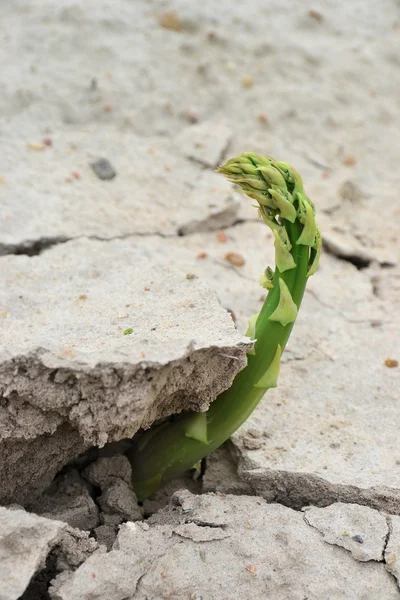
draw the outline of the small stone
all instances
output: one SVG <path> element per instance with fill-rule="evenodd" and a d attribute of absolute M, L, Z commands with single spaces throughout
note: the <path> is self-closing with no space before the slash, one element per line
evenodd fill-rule
<path fill-rule="evenodd" d="M 354 166 L 356 163 L 357 162 L 355 157 L 353 155 L 349 155 L 344 158 L 343 163 L 346 166 Z"/>
<path fill-rule="evenodd" d="M 319 22 L 323 22 L 323 18 L 322 14 L 315 10 L 311 9 L 308 13 L 308 16 Z"/>
<path fill-rule="evenodd" d="M 193 280 L 197 278 L 197 276 L 195 274 L 191 273 L 187 273 L 186 275 L 186 279 L 191 280 Z"/>
<path fill-rule="evenodd" d="M 250 574 L 255 575 L 256 573 L 256 569 L 255 565 L 250 565 L 246 566 L 246 569 Z"/>
<path fill-rule="evenodd" d="M 245 260 L 241 254 L 235 252 L 229 251 L 225 256 L 225 260 L 231 264 L 238 267 L 242 267 L 245 263 Z"/>
<path fill-rule="evenodd" d="M 183 27 L 182 22 L 178 14 L 174 11 L 169 11 L 160 15 L 159 20 L 159 24 L 164 28 L 169 30 L 178 32 L 182 30 Z"/>
<path fill-rule="evenodd" d="M 224 231 L 218 231 L 216 235 L 217 239 L 218 242 L 222 243 L 226 243 L 228 238 Z"/>
<path fill-rule="evenodd" d="M 397 368 L 399 364 L 398 360 L 392 359 L 391 358 L 387 358 L 385 361 L 385 366 L 389 368 Z"/>
<path fill-rule="evenodd" d="M 96 161 L 90 165 L 97 176 L 102 180 L 109 180 L 114 179 L 117 173 L 114 168 L 108 159 L 101 158 Z"/>
<path fill-rule="evenodd" d="M 360 544 L 363 544 L 364 542 L 363 538 L 361 537 L 363 536 L 358 535 L 354 535 L 353 537 L 352 535 L 352 540 Z"/>

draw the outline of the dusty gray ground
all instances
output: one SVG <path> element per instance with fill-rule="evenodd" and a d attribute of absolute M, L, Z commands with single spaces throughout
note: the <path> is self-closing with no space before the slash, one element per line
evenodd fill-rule
<path fill-rule="evenodd" d="M 400 14 L 397 0 L 289 2 L 262 0 L 243 3 L 184 0 L 150 1 L 2 0 L 0 26 L 0 267 L 1 495 L 7 503 L 19 502 L 42 517 L 18 511 L 1 514 L 0 552 L 5 561 L 20 560 L 21 578 L 2 576 L 1 600 L 18 599 L 27 585 L 23 600 L 47 599 L 48 582 L 58 574 L 51 592 L 54 600 L 129 598 L 225 599 L 232 598 L 321 598 L 393 598 L 397 597 L 400 518 L 399 377 L 400 210 L 398 201 L 400 48 Z M 280 381 L 229 444 L 209 459 L 203 480 L 183 479 L 138 508 L 123 453 L 129 442 L 90 449 L 38 496 L 60 467 L 88 447 L 129 436 L 141 424 L 185 406 L 207 405 L 244 365 L 243 335 L 249 318 L 259 310 L 265 292 L 256 283 L 265 266 L 273 263 L 272 239 L 249 204 L 212 171 L 223 158 L 250 149 L 292 162 L 303 175 L 307 191 L 316 204 L 326 249 L 319 272 L 311 279 L 296 327 L 284 357 Z M 175 508 L 165 508 L 148 523 L 132 525 L 166 503 L 180 486 L 194 491 L 257 495 L 264 498 L 174 495 Z M 237 268 L 225 259 L 228 252 L 239 252 L 245 263 Z M 102 157 L 112 166 L 93 166 Z M 238 332 L 224 309 L 232 310 Z"/>

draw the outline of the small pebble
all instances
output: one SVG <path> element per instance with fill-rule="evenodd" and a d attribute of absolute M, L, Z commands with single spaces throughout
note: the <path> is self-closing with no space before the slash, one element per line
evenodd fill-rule
<path fill-rule="evenodd" d="M 53 144 L 52 140 L 49 138 L 47 137 L 43 139 L 43 144 L 46 146 L 51 147 Z"/>
<path fill-rule="evenodd" d="M 247 567 L 246 565 L 246 570 L 253 575 L 257 574 L 256 573 L 256 569 L 255 565 L 248 565 Z"/>
<path fill-rule="evenodd" d="M 222 243 L 226 243 L 228 238 L 227 239 L 227 235 L 222 231 L 218 231 L 216 235 L 217 239 L 218 242 Z"/>
<path fill-rule="evenodd" d="M 363 538 L 359 535 L 354 535 L 353 537 L 352 535 L 352 540 L 360 544 L 363 544 L 364 542 Z"/>
<path fill-rule="evenodd" d="M 116 172 L 109 160 L 104 158 L 101 158 L 96 161 L 90 165 L 97 176 L 102 180 L 111 180 L 116 176 Z"/>
<path fill-rule="evenodd" d="M 261 124 L 268 124 L 268 117 L 264 114 L 262 113 L 258 115 L 258 119 Z"/>
<path fill-rule="evenodd" d="M 228 252 L 225 256 L 225 260 L 231 264 L 238 267 L 242 267 L 245 263 L 245 261 L 242 255 L 238 253 L 234 252 L 230 251 L 232 252 Z"/>
<path fill-rule="evenodd" d="M 356 163 L 357 162 L 355 157 L 353 155 L 349 155 L 344 158 L 343 163 L 346 166 L 354 166 Z"/>
<path fill-rule="evenodd" d="M 199 259 L 203 260 L 203 259 L 207 258 L 208 255 L 207 252 L 203 251 L 197 254 L 196 258 Z"/>
<path fill-rule="evenodd" d="M 169 30 L 178 32 L 182 30 L 183 26 L 182 27 L 182 22 L 178 14 L 174 11 L 169 11 L 160 15 L 159 20 L 159 24 L 164 28 Z"/>
<path fill-rule="evenodd" d="M 188 273 L 187 275 L 186 273 L 186 279 L 191 280 L 196 279 L 197 277 L 196 275 L 192 273 Z"/>
<path fill-rule="evenodd" d="M 389 368 L 397 368 L 399 364 L 398 360 L 392 359 L 391 358 L 387 358 L 385 361 L 385 366 Z"/>
<path fill-rule="evenodd" d="M 323 18 L 322 14 L 315 10 L 309 10 L 308 15 L 310 17 L 319 22 L 323 22 Z"/>

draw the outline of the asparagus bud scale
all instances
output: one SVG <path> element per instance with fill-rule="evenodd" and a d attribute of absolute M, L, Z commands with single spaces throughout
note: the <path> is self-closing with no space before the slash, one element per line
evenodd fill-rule
<path fill-rule="evenodd" d="M 241 188 L 247 196 L 257 201 L 260 217 L 272 231 L 274 237 L 275 255 L 275 270 L 267 268 L 261 278 L 261 285 L 267 289 L 268 293 L 260 313 L 251 318 L 247 334 L 254 342 L 254 348 L 248 352 L 248 364 L 236 377 L 231 387 L 220 395 L 204 413 L 188 412 L 177 415 L 136 434 L 133 447 L 128 456 L 132 465 L 134 489 L 139 500 L 143 500 L 165 483 L 191 468 L 230 437 L 246 420 L 269 389 L 277 386 L 281 357 L 289 337 L 301 303 L 308 277 L 315 273 L 318 265 L 322 242 L 320 232 L 316 226 L 314 206 L 305 193 L 301 177 L 293 167 L 286 163 L 253 153 L 246 153 L 228 161 L 216 171 Z"/>

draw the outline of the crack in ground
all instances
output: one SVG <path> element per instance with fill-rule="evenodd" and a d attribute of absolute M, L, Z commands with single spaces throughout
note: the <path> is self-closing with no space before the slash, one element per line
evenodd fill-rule
<path fill-rule="evenodd" d="M 304 522 L 310 527 L 316 530 L 322 537 L 323 541 L 329 545 L 334 546 L 345 552 L 350 555 L 353 559 L 361 564 L 366 564 L 370 562 L 375 563 L 381 564 L 385 565 L 385 569 L 388 574 L 393 577 L 397 586 L 399 586 L 396 576 L 392 572 L 387 569 L 387 563 L 385 555 L 386 551 L 392 532 L 392 524 L 389 514 L 385 517 L 388 529 L 387 533 L 383 542 L 382 552 L 380 560 L 374 559 L 369 559 L 365 561 L 355 558 L 350 550 L 341 545 L 337 543 L 332 543 L 327 541 L 323 532 L 316 526 L 310 523 L 307 518 L 307 513 L 305 512 L 303 516 Z"/>
<path fill-rule="evenodd" d="M 62 236 L 56 237 L 42 238 L 32 241 L 27 241 L 16 244 L 0 244 L 0 257 L 11 255 L 25 255 L 29 257 L 37 256 L 41 254 L 45 251 L 55 246 L 64 244 L 70 241 L 86 239 L 107 242 L 144 237 L 149 237 L 156 236 L 164 239 L 168 239 L 176 237 L 188 237 L 200 233 L 210 233 L 214 231 L 221 231 L 229 229 L 248 222 L 259 222 L 259 219 L 248 219 L 238 218 L 233 221 L 217 228 L 210 227 L 203 229 L 204 225 L 204 221 L 198 224 L 200 229 L 186 232 L 180 229 L 173 233 L 167 234 L 158 231 L 136 232 L 108 237 L 104 237 L 96 235 Z M 212 215 L 216 217 L 219 215 Z"/>
<path fill-rule="evenodd" d="M 382 552 L 382 557 L 381 562 L 387 564 L 386 559 L 386 552 L 387 548 L 391 535 L 393 531 L 392 522 L 389 515 L 386 516 L 386 521 L 388 529 L 384 542 Z"/>
<path fill-rule="evenodd" d="M 331 255 L 334 256 L 340 260 L 353 264 L 358 270 L 362 270 L 370 266 L 374 259 L 360 253 L 355 252 L 349 252 L 339 247 L 334 243 L 330 240 L 323 238 L 323 246 L 326 252 Z"/>

